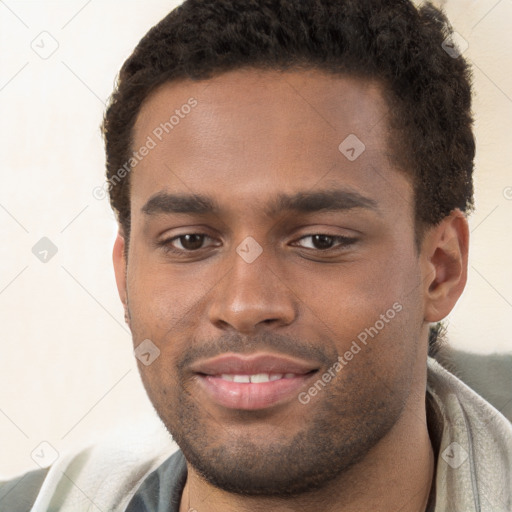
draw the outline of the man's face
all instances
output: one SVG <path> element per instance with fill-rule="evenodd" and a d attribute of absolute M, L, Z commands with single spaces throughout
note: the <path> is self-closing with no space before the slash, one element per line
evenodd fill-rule
<path fill-rule="evenodd" d="M 133 149 L 152 147 L 131 174 L 131 229 L 126 279 L 126 296 L 135 347 L 149 339 L 161 353 L 148 367 L 140 363 L 141 376 L 151 401 L 191 465 L 212 484 L 233 492 L 273 495 L 292 494 L 319 487 L 362 459 L 400 420 L 410 393 L 424 384 L 425 331 L 420 262 L 414 243 L 413 192 L 409 180 L 391 165 L 389 157 L 387 108 L 378 85 L 353 78 L 328 76 L 318 72 L 262 72 L 247 70 L 228 73 L 207 81 L 165 84 L 144 103 L 135 127 Z M 161 127 L 174 115 L 171 128 Z"/>

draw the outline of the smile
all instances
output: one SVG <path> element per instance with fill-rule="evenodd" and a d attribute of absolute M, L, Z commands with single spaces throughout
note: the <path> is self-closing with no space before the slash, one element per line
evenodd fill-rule
<path fill-rule="evenodd" d="M 257 373 L 259 374 L 247 375 L 223 374 L 220 377 L 222 380 L 239 383 L 262 383 L 274 381 L 282 379 L 290 379 L 296 377 L 296 374 L 290 373 L 285 374 L 281 374 Z"/>
<path fill-rule="evenodd" d="M 225 353 L 213 358 L 199 361 L 191 366 L 191 370 L 195 373 L 205 401 L 224 408 L 243 410 L 259 410 L 286 403 L 296 401 L 300 391 L 318 370 L 319 366 L 318 362 L 302 360 L 282 354 L 270 353 L 237 354 L 232 353 Z"/>
<path fill-rule="evenodd" d="M 199 375 L 198 381 L 208 401 L 224 408 L 243 410 L 260 410 L 298 400 L 298 395 L 302 389 L 306 387 L 309 380 L 317 371 L 306 374 L 290 374 L 286 377 L 278 374 L 271 375 L 267 374 L 245 375 L 221 375 L 217 376 L 207 375 Z M 256 377 L 255 382 L 250 379 Z"/>

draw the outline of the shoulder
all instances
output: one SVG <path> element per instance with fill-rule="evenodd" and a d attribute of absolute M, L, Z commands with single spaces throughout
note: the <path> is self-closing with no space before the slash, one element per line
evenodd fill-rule
<path fill-rule="evenodd" d="M 40 491 L 40 489 L 48 473 L 48 468 L 32 471 L 13 479 L 6 481 L 0 482 L 0 510 L 12 512 L 26 512 L 31 509 Z"/>
<path fill-rule="evenodd" d="M 74 453 L 62 456 L 48 469 L 32 472 L 10 481 L 0 484 L 0 510 L 12 512 L 46 512 L 50 510 L 72 510 L 76 512 L 90 510 L 92 505 L 98 510 L 124 510 L 144 479 L 164 462 L 178 448 L 162 425 L 151 423 L 108 433 L 100 442 Z"/>
<path fill-rule="evenodd" d="M 447 346 L 434 357 L 441 365 L 481 396 L 503 414 L 512 423 L 512 352 L 508 353 L 478 354 L 457 350 Z"/>
<path fill-rule="evenodd" d="M 439 488 L 440 496 L 456 497 L 460 500 L 467 500 L 467 506 L 487 499 L 486 506 L 481 510 L 512 510 L 512 452 L 512 425 L 502 413 L 460 379 L 429 356 L 428 361 L 428 383 L 427 388 L 437 407 L 440 420 L 438 424 L 441 434 L 436 483 Z"/>

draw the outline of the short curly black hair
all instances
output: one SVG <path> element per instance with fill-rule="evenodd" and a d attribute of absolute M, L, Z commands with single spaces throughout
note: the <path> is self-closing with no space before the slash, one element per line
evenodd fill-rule
<path fill-rule="evenodd" d="M 111 205 L 127 239 L 130 232 L 130 168 L 127 163 L 133 161 L 132 133 L 142 102 L 162 83 L 182 79 L 203 80 L 224 72 L 246 67 L 285 70 L 312 69 L 340 75 L 349 75 L 381 81 L 390 110 L 390 128 L 397 136 L 389 139 L 395 164 L 410 175 L 415 190 L 416 227 L 435 225 L 457 207 L 466 213 L 473 208 L 473 187 L 472 178 L 475 149 L 471 108 L 471 71 L 462 56 L 444 51 L 453 32 L 444 14 L 430 3 L 417 9 L 410 0 L 186 0 L 149 31 L 123 65 L 102 125 L 106 150 L 107 178 Z"/>

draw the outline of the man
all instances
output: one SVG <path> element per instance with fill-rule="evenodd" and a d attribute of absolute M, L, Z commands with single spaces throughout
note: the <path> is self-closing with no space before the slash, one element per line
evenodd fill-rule
<path fill-rule="evenodd" d="M 163 461 L 149 451 L 139 459 L 80 456 L 10 485 L 9 511 L 25 496 L 33 510 L 222 511 L 456 511 L 512 511 L 512 427 L 498 411 L 427 355 L 436 345 L 436 325 L 451 311 L 466 285 L 469 234 L 466 214 L 472 209 L 474 141 L 472 131 L 470 74 L 466 63 L 454 50 L 444 16 L 429 4 L 418 11 L 409 1 L 331 0 L 187 0 L 147 34 L 124 65 L 104 122 L 110 199 L 120 224 L 113 257 L 118 289 L 132 334 L 144 386 L 162 421 L 181 449 Z"/>

